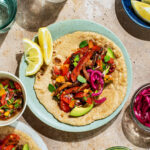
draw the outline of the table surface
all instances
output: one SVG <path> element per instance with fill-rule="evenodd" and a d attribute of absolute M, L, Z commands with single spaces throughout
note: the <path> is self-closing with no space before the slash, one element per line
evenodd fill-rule
<path fill-rule="evenodd" d="M 146 83 L 150 82 L 150 71 L 149 67 L 150 57 L 149 49 L 150 45 L 150 30 L 144 29 L 131 21 L 125 13 L 119 0 L 69 0 L 63 3 L 59 4 L 53 4 L 45 0 L 26 0 L 18 1 L 18 10 L 16 20 L 14 24 L 9 32 L 0 36 L 0 70 L 8 71 L 14 74 L 18 75 L 18 68 L 23 51 L 22 39 L 25 37 L 31 39 L 33 38 L 37 31 L 40 26 L 46 26 L 53 23 L 58 21 L 62 21 L 68 19 L 85 19 L 89 20 L 94 21 L 103 25 L 108 28 L 116 34 L 124 44 L 130 56 L 132 62 L 133 68 L 133 84 L 130 96 L 128 100 L 120 114 L 110 123 L 102 128 L 97 129 L 89 132 L 81 133 L 71 133 L 63 132 L 47 126 L 34 116 L 34 114 L 27 108 L 24 114 L 19 120 L 24 122 L 30 126 L 37 131 L 47 145 L 49 150 L 104 150 L 109 147 L 119 145 L 128 147 L 134 150 L 142 150 L 143 148 L 136 147 L 128 141 L 122 130 L 122 119 L 124 112 L 129 104 L 131 97 L 137 88 Z"/>

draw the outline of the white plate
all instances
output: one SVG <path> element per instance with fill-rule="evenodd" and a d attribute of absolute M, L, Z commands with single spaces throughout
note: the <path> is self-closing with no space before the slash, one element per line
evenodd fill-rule
<path fill-rule="evenodd" d="M 48 149 L 46 145 L 40 136 L 30 127 L 19 121 L 17 121 L 9 126 L 13 127 L 14 127 L 14 128 L 19 130 L 25 133 L 31 137 L 41 150 L 48 150 Z"/>

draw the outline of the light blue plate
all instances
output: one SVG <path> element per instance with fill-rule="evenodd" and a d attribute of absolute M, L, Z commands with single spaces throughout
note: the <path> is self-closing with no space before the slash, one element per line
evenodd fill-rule
<path fill-rule="evenodd" d="M 26 64 L 23 57 L 21 61 L 19 73 L 20 78 L 26 87 L 28 100 L 28 105 L 33 113 L 42 121 L 48 125 L 60 130 L 71 132 L 80 132 L 87 131 L 95 129 L 104 125 L 114 118 L 120 111 L 123 107 L 125 103 L 126 102 L 131 90 L 132 80 L 132 68 L 129 56 L 127 52 L 127 51 L 122 43 L 112 32 L 101 25 L 96 23 L 84 20 L 67 20 L 69 21 L 58 22 L 47 27 L 50 31 L 52 35 L 53 40 L 55 40 L 64 35 L 70 33 L 77 31 L 90 31 L 99 33 L 107 37 L 113 41 L 119 46 L 123 53 L 127 67 L 128 79 L 128 83 L 127 92 L 123 102 L 122 103 L 111 115 L 104 119 L 100 120 L 98 120 L 88 125 L 82 126 L 73 126 L 65 124 L 60 122 L 56 119 L 48 112 L 47 111 L 42 104 L 40 104 L 36 96 L 35 92 L 33 88 L 34 82 L 35 77 L 25 77 L 25 74 Z"/>
<path fill-rule="evenodd" d="M 41 150 L 48 150 L 47 146 L 45 144 L 40 136 L 30 127 L 19 121 L 16 121 L 16 122 L 10 125 L 11 126 L 14 128 L 19 130 L 25 133 L 30 136 L 33 140 L 38 146 Z"/>

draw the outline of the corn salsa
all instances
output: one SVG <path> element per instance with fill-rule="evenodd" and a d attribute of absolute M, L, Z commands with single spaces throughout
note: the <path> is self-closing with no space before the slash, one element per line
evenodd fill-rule
<path fill-rule="evenodd" d="M 13 81 L 8 79 L 0 79 L 0 120 L 6 120 L 12 117 L 22 110 L 23 106 L 23 95 L 21 86 L 16 82 Z"/>

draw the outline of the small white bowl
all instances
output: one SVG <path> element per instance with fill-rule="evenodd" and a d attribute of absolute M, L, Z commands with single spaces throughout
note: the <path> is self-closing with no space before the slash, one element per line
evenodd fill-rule
<path fill-rule="evenodd" d="M 4 126 L 9 125 L 13 123 L 20 118 L 25 110 L 27 103 L 27 96 L 25 88 L 23 84 L 19 78 L 12 74 L 8 72 L 2 71 L 0 71 L 0 79 L 9 79 L 16 82 L 21 86 L 23 95 L 24 104 L 22 110 L 11 118 L 7 120 L 0 120 L 0 126 Z"/>

